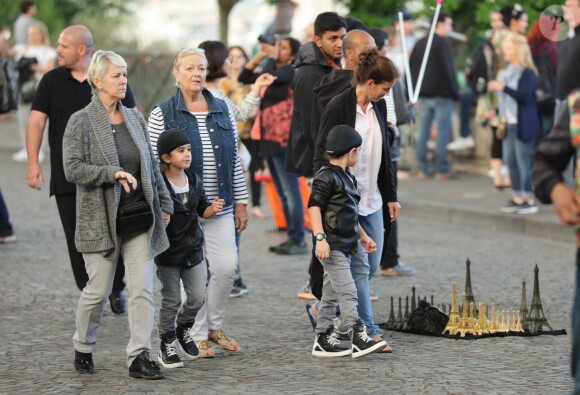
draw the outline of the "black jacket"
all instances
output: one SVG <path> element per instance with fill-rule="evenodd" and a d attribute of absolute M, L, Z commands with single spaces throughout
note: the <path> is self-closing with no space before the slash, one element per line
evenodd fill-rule
<path fill-rule="evenodd" d="M 313 176 L 313 162 L 315 141 L 311 130 L 313 106 L 313 88 L 319 79 L 334 69 L 326 63 L 322 53 L 313 41 L 305 44 L 300 48 L 295 65 L 297 69 L 293 82 L 294 96 L 294 104 L 291 127 L 286 156 L 286 169 L 290 172 L 305 176 Z"/>
<path fill-rule="evenodd" d="M 453 60 L 451 49 L 446 39 L 435 34 L 433 37 L 432 45 L 426 66 L 419 97 L 447 97 L 455 100 L 459 100 L 459 91 L 456 79 L 456 72 Z M 409 61 L 412 78 L 413 86 L 416 86 L 417 81 L 421 65 L 426 48 L 427 36 L 417 41 L 414 47 Z"/>
<path fill-rule="evenodd" d="M 356 252 L 358 243 L 358 205 L 360 198 L 355 177 L 347 170 L 329 163 L 321 168 L 314 177 L 308 207 L 316 206 L 320 207 L 324 232 L 331 250 L 338 250 L 350 254 Z"/>
<path fill-rule="evenodd" d="M 576 152 L 575 148 L 572 144 L 570 133 L 570 117 L 569 110 L 567 105 L 559 106 L 554 125 L 549 134 L 542 139 L 539 145 L 532 155 L 532 178 L 534 181 L 534 190 L 535 194 L 542 203 L 548 204 L 552 203 L 550 195 L 554 185 L 560 182 L 564 182 L 562 174 L 567 167 L 570 160 Z"/>
<path fill-rule="evenodd" d="M 174 204 L 174 212 L 166 229 L 167 235 L 170 242 L 170 246 L 166 251 L 155 257 L 155 264 L 162 266 L 168 266 L 191 267 L 195 266 L 201 262 L 203 258 L 203 245 L 204 241 L 202 229 L 199 224 L 198 217 L 203 215 L 203 213 L 211 204 L 206 196 L 201 178 L 188 169 L 185 172 L 187 176 L 189 184 L 189 194 L 185 203 L 179 198 L 173 189 L 164 173 L 163 178 L 170 193 Z"/>
<path fill-rule="evenodd" d="M 559 46 L 558 61 L 558 69 L 556 75 L 556 98 L 563 100 L 567 97 L 569 93 L 576 89 L 580 88 L 580 25 L 574 28 L 575 35 L 573 38 L 569 38 L 561 42 Z"/>
<path fill-rule="evenodd" d="M 354 128 L 356 121 L 356 108 L 357 104 L 355 87 L 351 87 L 330 101 L 323 113 L 316 146 L 315 161 L 315 170 L 317 170 L 326 163 L 325 154 L 325 150 L 326 138 L 330 130 L 337 125 L 347 125 Z M 387 127 L 386 120 L 387 111 L 385 101 L 382 99 L 373 104 L 381 130 L 383 143 L 382 156 L 378 179 L 378 186 L 384 203 L 397 201 L 397 195 L 394 175 L 391 169 L 390 143 L 393 138 Z"/>

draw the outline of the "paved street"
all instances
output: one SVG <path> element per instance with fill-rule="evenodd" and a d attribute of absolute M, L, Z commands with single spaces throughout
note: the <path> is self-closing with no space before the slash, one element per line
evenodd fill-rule
<path fill-rule="evenodd" d="M 247 296 L 231 300 L 225 327 L 241 344 L 244 352 L 234 355 L 218 352 L 215 359 L 186 362 L 185 368 L 168 370 L 168 379 L 152 382 L 128 378 L 124 351 L 129 338 L 127 316 L 113 316 L 108 308 L 100 328 L 97 349 L 94 355 L 96 375 L 80 377 L 74 370 L 72 340 L 78 296 L 54 199 L 49 199 L 47 186 L 40 193 L 25 186 L 25 165 L 13 162 L 10 157 L 15 150 L 15 132 L 9 124 L 0 122 L 0 182 L 19 240 L 13 245 L 0 245 L 0 351 L 4 363 L 0 373 L 0 393 L 117 394 L 139 393 L 270 394 L 368 393 L 373 394 L 563 394 L 572 389 L 569 373 L 570 336 L 511 337 L 464 341 L 389 332 L 384 333 L 395 352 L 389 355 L 374 355 L 356 360 L 348 358 L 321 360 L 310 355 L 313 333 L 304 308 L 305 302 L 294 297 L 306 280 L 307 258 L 275 256 L 267 252 L 267 246 L 284 241 L 284 235 L 267 231 L 273 227 L 269 220 L 252 220 L 242 239 L 241 258 L 243 275 L 251 290 Z M 377 323 L 387 321 L 391 297 L 407 296 L 414 285 L 420 295 L 433 295 L 436 303 L 451 303 L 451 281 L 458 281 L 458 291 L 463 291 L 465 276 L 465 258 L 470 257 L 474 295 L 478 302 L 495 302 L 498 310 L 519 308 L 522 278 L 527 280 L 528 308 L 532 297 L 533 267 L 539 265 L 541 294 L 545 314 L 553 328 L 569 330 L 575 254 L 573 230 L 560 225 L 549 207 L 542 207 L 540 213 L 532 218 L 501 217 L 498 208 L 510 195 L 492 193 L 490 179 L 464 175 L 459 179 L 448 183 L 401 181 L 400 249 L 403 261 L 419 271 L 411 278 L 373 278 L 371 286 L 381 299 L 373 304 Z M 154 332 L 153 353 L 158 351 L 158 338 Z M 156 301 L 159 301 L 159 283 L 156 278 Z M 49 168 L 46 162 L 43 168 L 48 181 Z"/>

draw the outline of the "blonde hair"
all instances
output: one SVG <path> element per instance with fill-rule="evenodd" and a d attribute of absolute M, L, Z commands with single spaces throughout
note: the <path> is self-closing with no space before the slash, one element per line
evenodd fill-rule
<path fill-rule="evenodd" d="M 43 40 L 42 44 L 45 46 L 50 46 L 50 41 L 48 31 L 46 25 L 42 22 L 38 21 L 29 27 L 39 29 L 43 36 Z"/>
<path fill-rule="evenodd" d="M 510 33 L 506 39 L 510 41 L 513 46 L 514 52 L 515 57 L 518 63 L 522 66 L 531 69 L 538 77 L 539 73 L 534 63 L 529 45 L 526 37 L 520 34 L 514 33 Z"/>
<path fill-rule="evenodd" d="M 96 93 L 98 89 L 94 83 L 93 80 L 96 76 L 99 80 L 103 80 L 109 65 L 112 64 L 118 67 L 127 67 L 125 60 L 119 55 L 112 51 L 98 50 L 93 54 L 88 70 L 88 81 L 91 87 L 92 91 Z"/>

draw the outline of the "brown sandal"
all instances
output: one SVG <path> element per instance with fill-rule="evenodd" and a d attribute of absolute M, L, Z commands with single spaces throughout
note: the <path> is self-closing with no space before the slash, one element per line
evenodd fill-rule
<path fill-rule="evenodd" d="M 203 340 L 199 341 L 195 341 L 195 343 L 199 350 L 199 357 L 202 358 L 212 358 L 215 356 L 215 352 L 208 340 Z"/>
<path fill-rule="evenodd" d="M 387 344 L 381 351 L 378 351 L 378 353 L 391 353 L 393 352 L 393 348 Z M 377 335 L 378 336 L 373 337 L 374 342 L 375 341 L 379 341 L 383 340 L 381 336 Z"/>
<path fill-rule="evenodd" d="M 208 340 L 218 345 L 225 351 L 234 353 L 241 351 L 241 349 L 237 342 L 233 339 L 229 337 L 223 329 L 220 329 L 209 333 Z"/>

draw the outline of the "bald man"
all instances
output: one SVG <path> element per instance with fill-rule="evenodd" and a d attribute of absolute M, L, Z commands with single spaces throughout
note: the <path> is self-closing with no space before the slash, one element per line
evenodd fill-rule
<path fill-rule="evenodd" d="M 30 188 L 40 190 L 44 184 L 44 176 L 39 161 L 39 152 L 46 123 L 50 120 L 48 130 L 48 139 L 50 147 L 51 176 L 50 183 L 50 196 L 54 195 L 65 234 L 71 263 L 77 287 L 82 291 L 88 279 L 82 254 L 77 251 L 74 242 L 76 222 L 76 186 L 66 180 L 63 167 L 62 144 L 65 128 L 71 115 L 87 106 L 91 100 L 91 89 L 87 80 L 88 71 L 93 49 L 93 38 L 91 33 L 85 26 L 76 25 L 65 28 L 59 37 L 57 51 L 59 67 L 50 71 L 44 75 L 37 88 L 28 122 L 26 140 L 28 160 L 27 182 Z M 117 268 L 113 290 L 110 297 L 111 307 L 114 313 L 121 314 L 126 313 L 126 302 L 122 292 L 125 286 L 123 281 L 124 267 L 121 261 Z M 123 103 L 126 107 L 135 107 L 135 102 L 129 88 Z"/>

